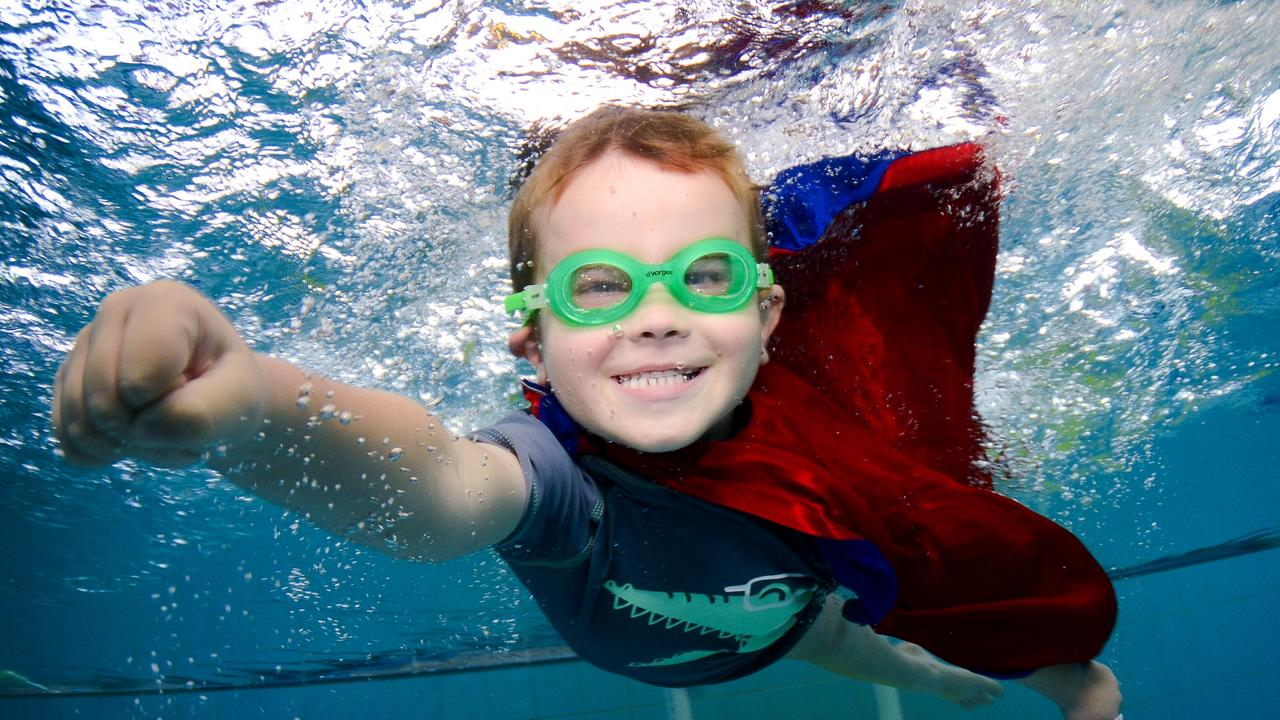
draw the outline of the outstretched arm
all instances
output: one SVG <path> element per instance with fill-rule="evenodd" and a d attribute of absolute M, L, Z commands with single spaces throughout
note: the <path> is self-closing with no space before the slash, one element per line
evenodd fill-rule
<path fill-rule="evenodd" d="M 867 627 L 845 621 L 840 611 L 843 600 L 829 595 L 818 618 L 787 657 L 807 661 L 835 673 L 854 679 L 908 690 L 932 693 L 967 708 L 989 704 L 1004 694 L 1001 685 L 990 678 L 941 662 L 916 645 L 909 643 L 892 643 Z M 1052 666 L 1038 670 L 1017 682 L 1039 693 L 1057 704 L 1066 720 L 1118 720 L 1121 695 L 1115 677 L 1107 667 L 1096 662 Z"/>
<path fill-rule="evenodd" d="M 527 494 L 518 461 L 504 449 L 456 438 L 419 404 L 391 393 L 354 387 L 308 374 L 285 361 L 251 352 L 224 316 L 203 296 L 183 284 L 163 281 L 114 293 L 103 302 L 94 321 L 81 332 L 56 378 L 53 412 L 55 431 L 69 460 L 81 464 L 105 464 L 127 456 L 162 465 L 189 465 L 211 450 L 210 465 L 256 494 L 297 511 L 328 530 L 398 556 L 427 560 L 450 559 L 493 544 L 513 530 L 523 512 Z"/>
<path fill-rule="evenodd" d="M 1003 690 L 999 683 L 991 679 L 939 661 L 917 646 L 909 643 L 894 644 L 868 627 L 852 623 L 843 618 L 840 611 L 844 600 L 833 595 L 828 597 L 818 618 L 787 657 L 807 661 L 834 673 L 857 680 L 909 690 L 934 694 L 968 708 L 989 704 L 1002 695 Z"/>

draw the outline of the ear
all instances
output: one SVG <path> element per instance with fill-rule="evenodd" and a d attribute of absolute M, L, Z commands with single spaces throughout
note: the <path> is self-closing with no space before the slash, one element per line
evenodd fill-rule
<path fill-rule="evenodd" d="M 760 361 L 762 365 L 768 362 L 769 358 L 767 348 L 769 339 L 779 323 L 785 302 L 785 292 L 780 285 L 775 284 L 770 289 L 765 298 L 760 301 L 762 322 L 761 327 L 762 351 Z"/>
<path fill-rule="evenodd" d="M 541 353 L 540 341 L 537 322 L 525 325 L 514 331 L 508 337 L 508 348 L 513 355 L 523 358 L 532 364 L 537 372 L 539 382 L 545 381 L 545 375 Z"/>

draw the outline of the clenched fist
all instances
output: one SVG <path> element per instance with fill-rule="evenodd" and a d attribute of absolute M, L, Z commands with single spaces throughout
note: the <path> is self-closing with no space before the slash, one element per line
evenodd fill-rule
<path fill-rule="evenodd" d="M 267 384 L 255 356 L 222 313 L 207 299 L 186 285 L 166 280 L 114 292 L 103 301 L 93 321 L 80 332 L 72 349 L 57 373 L 52 407 L 54 430 L 69 461 L 92 466 L 130 457 L 161 465 L 189 465 L 218 443 L 242 440 L 257 429 L 264 412 Z"/>

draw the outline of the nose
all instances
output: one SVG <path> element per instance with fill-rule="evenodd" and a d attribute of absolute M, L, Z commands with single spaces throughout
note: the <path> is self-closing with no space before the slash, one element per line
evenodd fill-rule
<path fill-rule="evenodd" d="M 677 302 L 671 295 L 665 286 L 655 283 L 647 292 L 631 316 L 621 321 L 627 337 L 634 340 L 651 341 L 668 340 L 686 337 L 690 334 L 689 310 Z"/>

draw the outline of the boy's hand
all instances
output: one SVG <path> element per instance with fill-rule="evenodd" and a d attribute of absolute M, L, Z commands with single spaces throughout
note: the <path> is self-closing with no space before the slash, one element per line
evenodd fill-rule
<path fill-rule="evenodd" d="M 74 346 L 56 375 L 52 410 L 54 430 L 68 459 L 76 464 L 99 465 L 130 456 L 161 465 L 189 465 L 218 442 L 241 440 L 257 430 L 263 416 L 266 391 L 265 379 L 254 355 L 229 322 L 211 302 L 189 287 L 173 281 L 161 281 L 112 293 L 102 303 L 94 320 L 79 333 Z"/>

